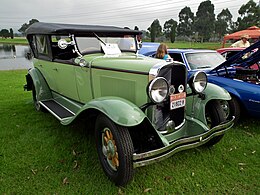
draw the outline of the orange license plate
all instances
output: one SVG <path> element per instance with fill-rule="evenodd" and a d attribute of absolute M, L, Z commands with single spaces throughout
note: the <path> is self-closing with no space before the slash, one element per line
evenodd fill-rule
<path fill-rule="evenodd" d="M 182 107 L 184 107 L 186 103 L 186 92 L 181 92 L 183 93 L 174 94 L 170 96 L 170 110 L 176 109 Z"/>

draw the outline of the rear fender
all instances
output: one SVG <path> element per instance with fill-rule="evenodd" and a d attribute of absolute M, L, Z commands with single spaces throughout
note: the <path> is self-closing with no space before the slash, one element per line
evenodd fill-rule
<path fill-rule="evenodd" d="M 52 97 L 50 89 L 46 81 L 43 76 L 37 68 L 33 68 L 29 70 L 27 76 L 27 84 L 31 85 L 33 84 L 35 88 L 37 98 L 39 101 L 49 99 L 53 98 Z M 32 79 L 32 83 L 28 83 L 28 80 Z M 28 86 L 30 90 L 30 87 L 33 88 L 31 87 L 33 86 Z"/>

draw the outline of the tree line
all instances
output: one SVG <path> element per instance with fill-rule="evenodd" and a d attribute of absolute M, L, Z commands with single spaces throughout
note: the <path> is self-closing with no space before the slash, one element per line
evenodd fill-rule
<path fill-rule="evenodd" d="M 194 39 L 201 42 L 208 41 L 213 38 L 221 40 L 224 35 L 226 34 L 245 29 L 251 26 L 260 26 L 260 7 L 253 0 L 249 0 L 246 4 L 242 5 L 238 11 L 239 15 L 236 21 L 233 21 L 232 18 L 233 17 L 228 8 L 222 10 L 215 18 L 214 7 L 210 0 L 205 1 L 201 2 L 196 13 L 196 15 L 191 11 L 190 7 L 184 7 L 179 13 L 179 22 L 172 19 L 165 22 L 162 28 L 158 19 L 155 19 L 150 26 L 144 33 L 153 42 L 157 39 L 164 39 L 169 40 L 173 43 L 175 40 L 176 36 L 181 37 L 188 39 Z"/>
<path fill-rule="evenodd" d="M 2 29 L 0 32 L 0 37 L 5 38 L 9 38 L 9 36 L 12 40 L 14 37 L 13 29 L 11 27 L 10 30 L 6 29 Z"/>
<path fill-rule="evenodd" d="M 186 6 L 179 12 L 179 20 L 178 22 L 173 19 L 170 19 L 164 23 L 163 28 L 160 24 L 159 20 L 155 19 L 147 30 L 143 30 L 143 34 L 144 38 L 149 38 L 151 42 L 158 41 L 163 41 L 167 40 L 173 43 L 177 36 L 187 40 L 192 40 L 204 42 L 204 41 L 208 41 L 212 38 L 219 40 L 226 34 L 245 29 L 251 26 L 260 26 L 260 5 L 255 3 L 253 0 L 249 0 L 247 3 L 242 5 L 238 11 L 239 15 L 236 21 L 231 20 L 233 17 L 228 8 L 224 9 L 215 17 L 214 8 L 214 4 L 212 4 L 210 0 L 205 1 L 201 2 L 196 13 L 196 15 L 191 11 L 190 7 Z M 13 29 L 8 30 L 3 28 L 0 32 L 0 37 L 5 38 L 14 38 Z M 27 28 L 32 24 L 39 21 L 36 19 L 32 19 L 27 23 L 22 24 L 22 25 L 18 31 L 24 35 Z M 136 25 L 134 30 L 140 30 Z"/>

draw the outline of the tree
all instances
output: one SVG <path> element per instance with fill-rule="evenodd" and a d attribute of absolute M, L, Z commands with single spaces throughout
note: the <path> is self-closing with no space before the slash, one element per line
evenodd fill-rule
<path fill-rule="evenodd" d="M 201 2 L 196 13 L 195 21 L 194 22 L 194 26 L 195 30 L 202 39 L 202 41 L 208 41 L 212 34 L 214 30 L 215 21 L 214 6 L 211 2 L 210 0 L 206 0 L 208 1 Z"/>
<path fill-rule="evenodd" d="M 231 31 L 232 19 L 232 15 L 228 9 L 223 9 L 217 16 L 217 20 L 215 24 L 215 30 L 216 34 L 218 34 L 220 38 L 226 34 L 226 33 Z"/>
<path fill-rule="evenodd" d="M 18 31 L 22 33 L 24 35 L 27 28 L 33 24 L 33 23 L 40 22 L 36 19 L 31 19 L 28 24 L 26 23 L 24 23 Z"/>
<path fill-rule="evenodd" d="M 243 4 L 240 8 L 238 12 L 240 15 L 237 20 L 238 29 L 236 30 L 242 30 L 247 28 L 251 26 L 260 26 L 260 10 L 259 5 L 256 4 L 253 0 L 249 0 L 247 4 Z"/>
<path fill-rule="evenodd" d="M 148 30 L 150 33 L 151 38 L 151 42 L 154 42 L 156 37 L 160 36 L 162 31 L 162 28 L 160 24 L 158 19 L 155 19 L 152 23 L 150 27 L 149 26 Z"/>
<path fill-rule="evenodd" d="M 177 28 L 177 32 L 179 36 L 186 36 L 190 37 L 193 33 L 193 27 L 194 17 L 194 13 L 192 12 L 191 11 L 190 7 L 185 6 L 180 12 L 179 15 L 179 23 Z"/>
<path fill-rule="evenodd" d="M 2 29 L 0 32 L 0 36 L 3 38 L 8 38 L 10 35 L 8 30 L 6 29 Z"/>
<path fill-rule="evenodd" d="M 164 24 L 164 31 L 165 37 L 170 39 L 172 44 L 173 43 L 174 43 L 176 35 L 176 31 L 177 23 L 175 20 L 171 19 L 167 21 Z"/>
<path fill-rule="evenodd" d="M 11 27 L 10 29 L 10 38 L 13 39 L 14 37 L 13 29 Z"/>

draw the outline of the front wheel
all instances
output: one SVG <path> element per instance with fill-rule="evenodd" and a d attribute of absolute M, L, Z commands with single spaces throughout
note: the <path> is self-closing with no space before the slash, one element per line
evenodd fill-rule
<path fill-rule="evenodd" d="M 133 144 L 128 129 L 125 127 L 120 126 L 116 124 L 104 115 L 100 114 L 97 118 L 95 126 L 95 131 L 96 145 L 99 158 L 100 162 L 105 173 L 115 184 L 120 186 L 124 186 L 132 180 L 134 172 L 133 165 L 133 159 L 132 161 L 133 153 Z"/>
<path fill-rule="evenodd" d="M 207 124 L 209 128 L 212 128 L 216 126 L 225 121 L 226 114 L 225 114 L 222 106 L 218 100 L 212 100 L 214 101 L 210 101 L 206 106 L 206 108 L 205 112 Z M 221 135 L 215 137 L 206 143 L 205 146 L 212 146 L 219 142 L 222 138 L 225 135 Z"/>

